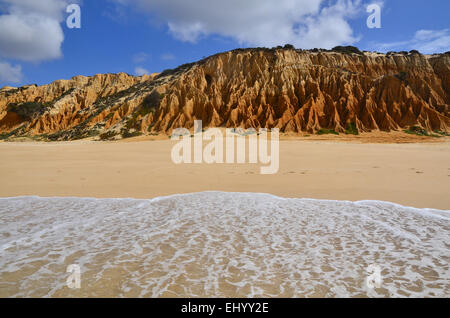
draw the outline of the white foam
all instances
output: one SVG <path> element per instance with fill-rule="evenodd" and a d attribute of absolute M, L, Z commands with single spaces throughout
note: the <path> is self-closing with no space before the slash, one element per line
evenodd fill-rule
<path fill-rule="evenodd" d="M 302 199 L 286 199 L 264 194 L 206 192 L 194 194 L 178 195 L 147 200 L 125 199 L 53 198 L 25 197 L 0 199 L 0 297 L 48 296 L 53 297 L 88 296 L 148 297 L 169 296 L 210 297 L 214 296 L 243 297 L 273 296 L 296 297 L 412 296 L 421 297 L 450 296 L 450 211 L 408 208 L 386 202 L 370 201 L 355 202 Z M 82 272 L 82 289 L 70 291 L 65 284 L 67 278 L 66 267 L 71 264 L 80 264 Z M 372 264 L 378 264 L 382 270 L 383 283 L 380 289 L 369 290 L 364 282 L 368 274 L 365 269 Z"/>

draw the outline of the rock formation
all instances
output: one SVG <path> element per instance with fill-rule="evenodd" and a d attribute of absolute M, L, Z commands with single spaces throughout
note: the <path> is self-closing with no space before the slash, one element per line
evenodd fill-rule
<path fill-rule="evenodd" d="M 316 50 L 306 51 L 289 48 L 261 49 L 240 49 L 215 55 L 198 62 L 181 66 L 177 69 L 142 77 L 134 77 L 123 73 L 100 75 L 89 77 L 78 76 L 70 80 L 60 80 L 48 85 L 0 89 L 0 133 L 2 137 L 25 136 L 48 140 L 70 140 L 92 137 L 100 139 L 115 139 L 145 134 L 168 133 L 179 127 L 192 128 L 195 120 L 202 120 L 204 127 L 280 128 L 281 132 L 305 132 L 314 133 L 324 129 L 344 132 L 351 128 L 359 132 L 402 130 L 414 126 L 429 131 L 448 133 L 450 128 L 450 54 L 424 55 L 415 52 L 387 53 L 355 52 Z"/>

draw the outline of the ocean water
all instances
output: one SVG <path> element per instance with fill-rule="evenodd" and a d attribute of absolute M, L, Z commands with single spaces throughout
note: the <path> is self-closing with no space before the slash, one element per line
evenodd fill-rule
<path fill-rule="evenodd" d="M 384 202 L 347 202 L 300 199 L 288 199 L 262 194 L 207 192 L 158 198 L 152 200 L 24 197 L 0 199 L 0 297 L 214 297 L 450 297 L 450 211 L 408 208 Z M 80 288 L 70 289 L 66 282 L 71 273 L 66 270 L 71 263 L 80 266 Z M 367 280 L 374 272 L 369 272 L 367 268 L 378 268 L 380 284 L 373 288 L 368 287 Z"/>

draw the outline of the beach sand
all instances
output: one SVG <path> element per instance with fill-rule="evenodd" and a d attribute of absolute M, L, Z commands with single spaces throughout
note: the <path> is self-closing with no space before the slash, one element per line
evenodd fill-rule
<path fill-rule="evenodd" d="M 165 136 L 136 138 L 115 142 L 80 141 L 51 143 L 0 142 L 0 199 L 0 230 L 0 246 L 3 252 L 0 262 L 0 297 L 405 297 L 448 297 L 450 290 L 447 265 L 449 236 L 448 211 L 410 209 L 388 203 L 369 201 L 351 203 L 346 201 L 375 200 L 392 202 L 411 207 L 450 210 L 450 139 L 409 137 L 404 134 L 380 134 L 376 136 L 283 136 L 280 145 L 280 168 L 276 175 L 260 175 L 261 164 L 174 164 L 171 159 L 172 141 Z M 74 264 L 79 266 L 81 289 L 71 289 L 67 286 L 68 268 Z M 383 284 L 372 290 L 367 287 L 369 265 L 379 269 Z M 193 192 L 153 200 L 113 199 L 118 198 L 145 199 Z M 297 200 L 307 198 L 340 201 Z M 245 192 L 269 193 L 275 196 Z"/>
<path fill-rule="evenodd" d="M 49 143 L 0 143 L 0 197 L 31 196 L 56 197 L 137 198 L 151 198 L 167 195 L 207 191 L 246 192 L 268 193 L 283 197 L 357 201 L 362 200 L 374 200 L 387 201 L 418 208 L 450 209 L 450 138 L 428 138 L 429 143 L 402 143 L 413 141 L 422 141 L 426 139 L 401 139 L 407 134 L 396 135 L 385 134 L 377 138 L 351 137 L 311 137 L 297 138 L 286 136 L 280 141 L 280 168 L 278 173 L 273 175 L 260 175 L 261 164 L 188 164 L 174 165 L 170 156 L 172 147 L 175 143 L 166 137 L 155 140 L 143 140 L 137 139 L 118 142 L 103 142 L 85 141 Z"/>

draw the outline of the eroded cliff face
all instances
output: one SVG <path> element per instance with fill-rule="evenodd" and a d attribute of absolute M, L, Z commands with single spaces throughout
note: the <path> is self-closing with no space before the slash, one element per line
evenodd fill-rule
<path fill-rule="evenodd" d="M 204 127 L 280 128 L 281 132 L 316 132 L 322 129 L 332 129 L 338 132 L 345 132 L 350 126 L 362 133 L 375 130 L 394 131 L 416 125 L 428 131 L 450 132 L 450 54 L 427 56 L 416 54 L 379 54 L 375 53 L 349 54 L 333 52 L 317 52 L 286 49 L 245 49 L 218 54 L 207 59 L 156 75 L 136 77 L 124 74 L 98 75 L 90 78 L 78 77 L 68 81 L 57 81 L 49 85 L 16 89 L 7 88 L 0 92 L 0 132 L 7 136 L 43 136 L 52 140 L 69 140 L 95 136 L 101 139 L 114 139 L 142 134 L 169 133 L 176 128 L 192 128 L 195 120 L 202 120 Z"/>
<path fill-rule="evenodd" d="M 0 90 L 0 131 L 3 135 L 22 136 L 61 134 L 66 130 L 83 125 L 87 128 L 85 132 L 89 132 L 88 128 L 98 118 L 91 118 L 95 110 L 92 106 L 106 100 L 111 96 L 119 95 L 128 89 L 138 84 L 151 79 L 156 75 L 136 77 L 123 73 L 118 74 L 102 74 L 91 77 L 79 76 L 75 77 L 70 80 L 58 80 L 48 85 L 40 86 L 31 85 L 18 88 L 5 87 Z M 67 135 L 67 139 L 74 139 Z"/>

